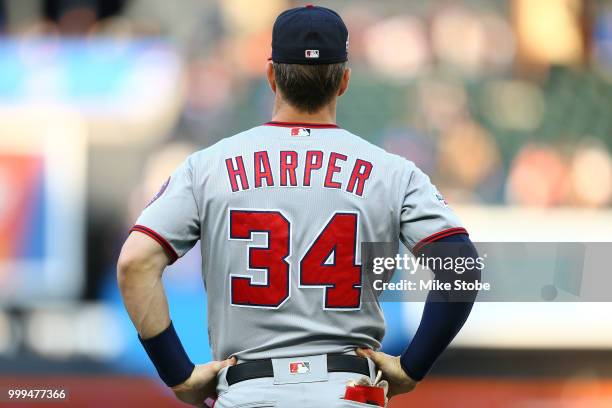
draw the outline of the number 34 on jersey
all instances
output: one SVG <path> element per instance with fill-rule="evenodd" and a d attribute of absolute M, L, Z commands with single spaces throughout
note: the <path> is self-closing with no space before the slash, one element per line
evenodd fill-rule
<path fill-rule="evenodd" d="M 279 308 L 290 296 L 291 265 L 287 260 L 291 252 L 291 222 L 279 211 L 229 209 L 229 240 L 252 241 L 254 233 L 263 233 L 267 235 L 267 245 L 264 247 L 249 245 L 247 259 L 249 270 L 262 270 L 266 272 L 266 284 L 253 284 L 251 275 L 231 274 L 230 288 L 232 305 L 252 307 Z M 312 242 L 299 261 L 298 270 L 299 287 L 321 287 L 324 292 L 322 308 L 332 310 L 352 310 L 360 308 L 361 296 L 361 268 L 356 263 L 357 233 L 359 226 L 358 214 L 349 212 L 335 212 L 318 235 L 312 238 Z"/>

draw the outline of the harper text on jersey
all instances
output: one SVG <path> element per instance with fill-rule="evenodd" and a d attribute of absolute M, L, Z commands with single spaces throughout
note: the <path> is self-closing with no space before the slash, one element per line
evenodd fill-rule
<path fill-rule="evenodd" d="M 230 188 L 234 192 L 248 190 L 252 187 L 256 188 L 277 186 L 284 187 L 310 187 L 312 178 L 316 173 L 321 172 L 322 187 L 333 189 L 343 189 L 358 196 L 363 196 L 366 183 L 374 167 L 371 162 L 357 158 L 349 161 L 348 156 L 337 152 L 326 153 L 316 150 L 309 150 L 303 153 L 299 153 L 295 151 L 280 151 L 278 157 L 278 172 L 273 172 L 270 161 L 270 155 L 268 151 L 258 151 L 253 153 L 252 166 L 246 166 L 243 155 L 225 159 Z M 251 168 L 253 172 L 248 172 L 247 167 Z"/>

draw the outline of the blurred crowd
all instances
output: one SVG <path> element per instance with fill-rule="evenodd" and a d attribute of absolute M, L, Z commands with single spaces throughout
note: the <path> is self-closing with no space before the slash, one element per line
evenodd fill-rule
<path fill-rule="evenodd" d="M 474 1 L 380 2 L 328 0 L 320 3 L 339 10 L 350 30 L 350 63 L 355 75 L 350 93 L 341 102 L 338 121 L 342 126 L 413 161 L 427 171 L 452 203 L 503 203 L 525 205 L 607 207 L 612 201 L 612 117 L 607 113 L 612 101 L 612 3 L 608 1 L 566 0 L 514 0 Z M 181 1 L 180 5 L 159 0 L 23 0 L 1 2 L 0 26 L 6 36 L 59 38 L 63 36 L 108 37 L 121 42 L 143 37 L 165 38 L 179 54 L 183 69 L 180 84 L 180 100 L 166 109 L 176 111 L 160 138 L 150 137 L 149 152 L 167 157 L 166 149 L 197 149 L 268 119 L 272 97 L 261 75 L 270 51 L 271 24 L 279 11 L 302 3 L 286 0 L 271 0 L 256 5 L 249 0 Z M 154 175 L 155 185 L 163 175 Z"/>

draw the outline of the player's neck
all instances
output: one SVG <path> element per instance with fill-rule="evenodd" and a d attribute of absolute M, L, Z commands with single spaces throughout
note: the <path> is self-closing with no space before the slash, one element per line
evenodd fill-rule
<path fill-rule="evenodd" d="M 316 124 L 336 124 L 336 105 L 334 100 L 334 102 L 317 112 L 311 113 L 300 111 L 287 104 L 275 104 L 272 121 L 279 122 L 307 123 Z"/>

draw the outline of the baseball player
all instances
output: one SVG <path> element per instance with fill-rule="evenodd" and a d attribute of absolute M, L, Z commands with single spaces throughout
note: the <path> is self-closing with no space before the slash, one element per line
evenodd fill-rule
<path fill-rule="evenodd" d="M 366 288 L 361 275 L 360 242 L 403 242 L 414 254 L 425 252 L 434 240 L 465 243 L 464 255 L 474 251 L 465 229 L 428 178 L 412 162 L 378 148 L 336 124 L 336 100 L 347 91 L 351 73 L 347 66 L 349 42 L 348 31 L 339 14 L 329 9 L 310 5 L 282 12 L 274 23 L 271 60 L 267 65 L 267 78 L 276 98 L 271 121 L 221 141 L 186 158 L 139 217 L 123 247 L 118 264 L 118 279 L 124 302 L 145 349 L 161 377 L 181 401 L 197 406 L 234 407 L 351 407 L 384 406 L 388 398 L 411 391 L 458 332 L 468 315 L 473 301 L 447 303 L 444 292 L 435 294 L 443 301 L 428 301 L 417 334 L 400 357 L 378 352 L 386 327 L 379 303 L 363 301 Z M 215 361 L 195 366 L 185 352 L 171 322 L 161 279 L 164 268 L 188 252 L 199 240 L 201 244 L 202 274 L 207 292 L 210 343 Z"/>

